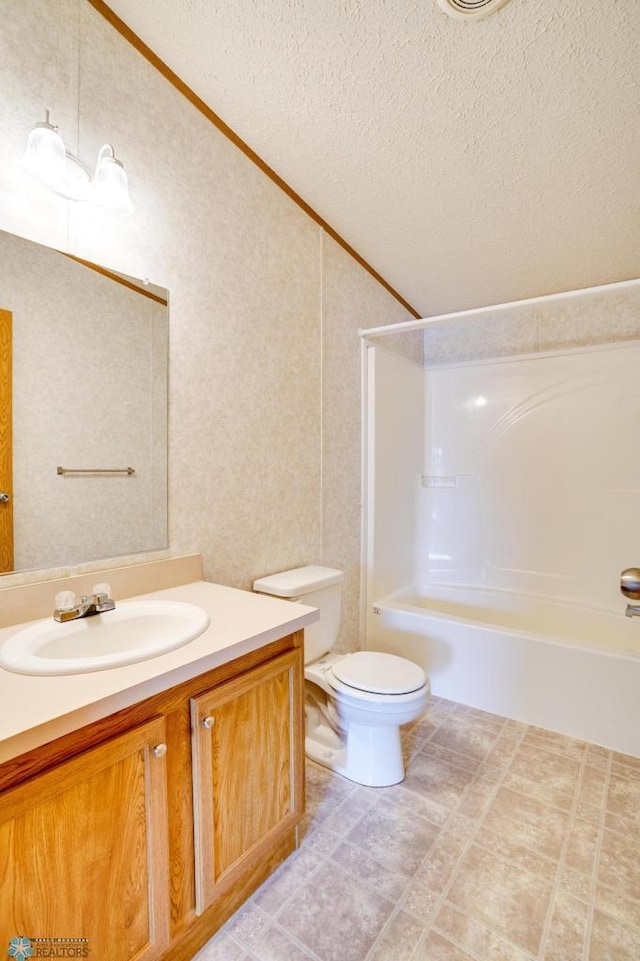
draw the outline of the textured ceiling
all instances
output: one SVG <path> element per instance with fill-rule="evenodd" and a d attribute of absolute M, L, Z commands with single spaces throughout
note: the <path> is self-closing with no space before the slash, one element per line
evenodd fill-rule
<path fill-rule="evenodd" d="M 109 5 L 190 87 L 405 298 L 423 315 L 640 276 L 640 121 L 640 0 L 512 0 L 486 19 L 464 22 L 448 18 L 432 0 L 110 0 Z"/>

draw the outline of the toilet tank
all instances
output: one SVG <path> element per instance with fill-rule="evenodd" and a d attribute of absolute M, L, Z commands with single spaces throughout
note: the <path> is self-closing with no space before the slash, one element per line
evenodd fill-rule
<path fill-rule="evenodd" d="M 320 609 L 320 620 L 305 629 L 304 654 L 305 663 L 311 663 L 330 651 L 336 643 L 340 626 L 341 604 L 341 586 L 344 572 L 331 568 L 312 565 L 281 572 L 256 580 L 253 585 L 254 591 L 300 603 Z"/>

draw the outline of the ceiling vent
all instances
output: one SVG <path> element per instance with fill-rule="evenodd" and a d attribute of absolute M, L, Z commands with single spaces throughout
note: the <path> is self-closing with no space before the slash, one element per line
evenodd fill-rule
<path fill-rule="evenodd" d="M 450 16 L 459 19 L 471 20 L 472 19 L 479 19 L 487 16 L 501 7 L 508 1 L 506 0 L 437 0 L 438 4 L 442 10 Z"/>

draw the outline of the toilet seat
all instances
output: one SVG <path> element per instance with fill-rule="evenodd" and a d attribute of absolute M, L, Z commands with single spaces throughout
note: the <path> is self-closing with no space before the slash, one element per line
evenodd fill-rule
<path fill-rule="evenodd" d="M 333 678 L 329 678 L 329 682 L 333 688 L 332 681 L 334 677 L 340 684 L 359 692 L 380 695 L 394 696 L 410 694 L 423 688 L 427 680 L 426 674 L 420 666 L 404 658 L 381 652 L 360 651 L 345 656 L 332 665 Z"/>

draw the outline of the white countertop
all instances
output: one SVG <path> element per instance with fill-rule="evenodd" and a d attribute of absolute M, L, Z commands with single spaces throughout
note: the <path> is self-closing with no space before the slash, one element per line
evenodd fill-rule
<path fill-rule="evenodd" d="M 138 596 L 127 600 L 146 598 L 170 599 L 196 604 L 207 610 L 211 623 L 202 635 L 177 650 L 147 660 L 113 669 L 81 674 L 47 677 L 22 675 L 0 669 L 0 763 L 7 760 L 203 673 L 309 625 L 319 618 L 317 609 L 295 603 L 201 581 Z M 0 630 L 0 643 L 26 625 L 20 624 Z"/>

